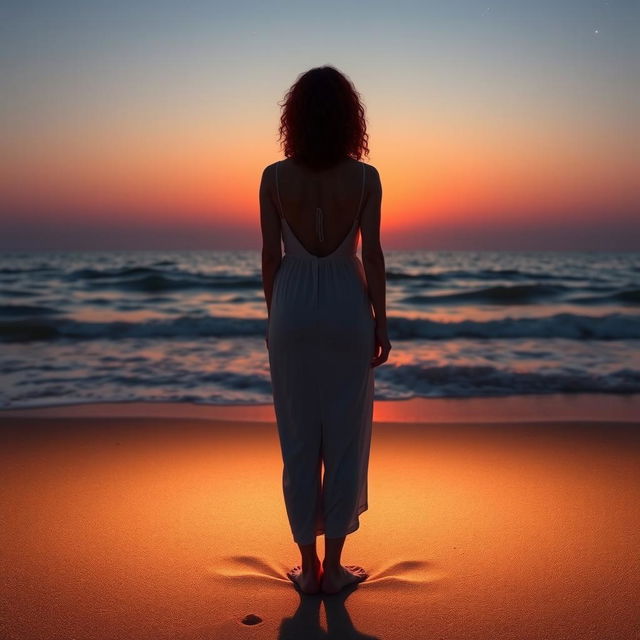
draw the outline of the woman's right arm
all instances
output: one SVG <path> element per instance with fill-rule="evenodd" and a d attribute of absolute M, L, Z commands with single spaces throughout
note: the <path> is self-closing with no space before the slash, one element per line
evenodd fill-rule
<path fill-rule="evenodd" d="M 371 165 L 367 165 L 368 177 L 367 181 L 369 186 L 361 218 L 362 250 L 362 261 L 367 281 L 369 298 L 373 308 L 376 326 L 375 330 L 376 344 L 376 349 L 372 359 L 372 366 L 378 366 L 387 360 L 391 346 L 388 338 L 386 310 L 386 284 L 385 261 L 380 242 L 380 232 L 382 189 L 380 177 L 376 168 Z"/>

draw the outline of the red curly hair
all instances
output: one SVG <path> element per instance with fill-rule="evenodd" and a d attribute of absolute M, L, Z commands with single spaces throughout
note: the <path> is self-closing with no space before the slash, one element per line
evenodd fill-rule
<path fill-rule="evenodd" d="M 288 90 L 283 101 L 278 103 L 282 110 L 279 129 L 279 139 L 285 155 L 313 169 L 323 169 L 331 167 L 347 157 L 359 160 L 364 155 L 369 156 L 368 137 L 366 130 L 365 109 L 353 84 L 348 78 L 332 66 L 326 65 L 311 69 L 299 75 L 295 82 Z"/>

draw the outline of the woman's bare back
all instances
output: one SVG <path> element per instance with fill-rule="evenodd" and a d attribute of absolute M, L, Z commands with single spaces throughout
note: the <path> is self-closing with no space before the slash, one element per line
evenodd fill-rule
<path fill-rule="evenodd" d="M 278 169 L 278 190 L 284 216 L 291 230 L 298 240 L 309 253 L 320 257 L 327 256 L 337 249 L 350 231 L 358 211 L 358 206 L 362 195 L 362 163 L 351 158 L 346 159 L 330 169 L 318 171 L 311 170 L 292 159 L 288 158 L 280 162 Z M 320 224 L 317 218 L 317 208 L 321 209 Z M 318 223 L 321 227 L 321 233 L 318 229 Z M 365 164 L 365 173 L 368 168 Z"/>

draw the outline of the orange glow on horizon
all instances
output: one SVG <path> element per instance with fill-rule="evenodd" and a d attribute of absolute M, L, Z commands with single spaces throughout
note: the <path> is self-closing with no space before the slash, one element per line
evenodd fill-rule
<path fill-rule="evenodd" d="M 263 167 L 279 158 L 275 145 L 254 146 L 247 134 L 233 145 L 229 134 L 213 141 L 212 133 L 199 137 L 194 130 L 187 135 L 167 134 L 164 141 L 153 138 L 150 133 L 131 139 L 109 138 L 106 132 L 90 141 L 74 136 L 67 142 L 65 156 L 44 152 L 36 156 L 25 151 L 4 170 L 0 184 L 6 209 L 19 213 L 40 212 L 52 207 L 67 221 L 85 220 L 88 214 L 93 221 L 167 225 L 190 224 L 200 226 L 244 228 L 255 231 L 259 224 L 258 186 Z M 382 225 L 385 233 L 408 233 L 417 229 L 458 228 L 481 223 L 520 225 L 535 216 L 536 221 L 553 221 L 560 212 L 576 222 L 599 217 L 611 209 L 632 210 L 637 197 L 631 161 L 603 170 L 602 163 L 580 158 L 581 150 L 566 146 L 561 140 L 552 145 L 535 144 L 533 131 L 510 140 L 494 131 L 437 138 L 434 132 L 422 132 L 423 139 L 409 144 L 409 129 L 377 134 L 374 158 L 364 160 L 377 166 L 383 181 Z"/>

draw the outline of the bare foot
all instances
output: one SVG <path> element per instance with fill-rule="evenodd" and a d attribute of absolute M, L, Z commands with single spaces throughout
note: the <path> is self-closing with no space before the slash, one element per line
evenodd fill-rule
<path fill-rule="evenodd" d="M 306 594 L 315 594 L 320 591 L 320 587 L 322 575 L 322 570 L 320 561 L 318 559 L 313 569 L 303 572 L 301 566 L 297 565 L 290 570 L 286 575 L 293 582 L 298 585 L 301 591 Z"/>
<path fill-rule="evenodd" d="M 350 584 L 364 581 L 368 577 L 368 573 L 361 566 L 355 565 L 341 565 L 337 568 L 325 568 L 321 581 L 321 586 L 323 593 L 332 594 L 339 592 L 341 589 Z"/>

